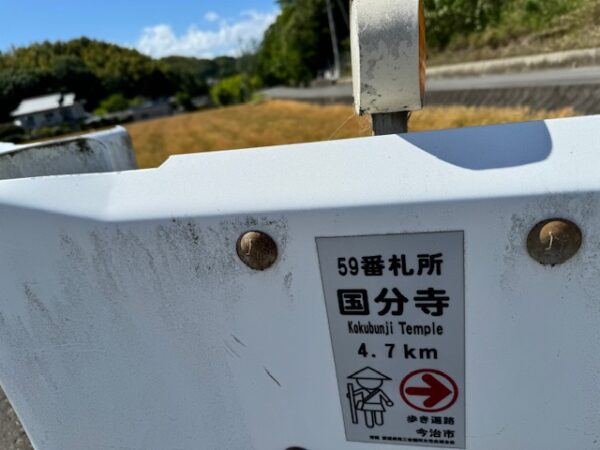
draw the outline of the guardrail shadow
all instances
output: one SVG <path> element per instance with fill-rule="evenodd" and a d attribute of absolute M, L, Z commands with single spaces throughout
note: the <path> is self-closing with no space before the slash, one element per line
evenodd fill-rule
<path fill-rule="evenodd" d="M 459 167 L 474 170 L 485 170 L 507 168 L 537 163 L 549 158 L 553 148 L 553 142 L 546 123 L 542 121 L 529 122 L 437 131 L 402 135 L 403 139 L 439 159 Z"/>

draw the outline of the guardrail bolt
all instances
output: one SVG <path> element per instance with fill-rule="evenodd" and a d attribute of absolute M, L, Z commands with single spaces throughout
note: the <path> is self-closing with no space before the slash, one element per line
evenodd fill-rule
<path fill-rule="evenodd" d="M 527 241 L 527 246 L 530 256 L 541 264 L 554 266 L 564 263 L 573 257 L 579 250 L 582 244 L 582 233 L 579 227 L 574 223 L 565 219 L 549 219 L 539 223 L 530 231 Z"/>
<path fill-rule="evenodd" d="M 237 253 L 240 259 L 249 267 L 258 271 L 263 271 L 269 268 L 276 262 L 278 255 L 278 251 L 276 243 L 270 236 L 263 232 L 259 231 L 250 231 L 243 234 L 237 241 Z"/>

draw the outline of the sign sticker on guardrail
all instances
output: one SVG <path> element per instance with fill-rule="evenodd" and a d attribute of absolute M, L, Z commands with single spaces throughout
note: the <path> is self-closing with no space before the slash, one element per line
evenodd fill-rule
<path fill-rule="evenodd" d="M 410 234 L 316 238 L 317 246 L 347 441 L 448 448 L 465 448 L 465 373 L 464 240 L 463 231 Z"/>

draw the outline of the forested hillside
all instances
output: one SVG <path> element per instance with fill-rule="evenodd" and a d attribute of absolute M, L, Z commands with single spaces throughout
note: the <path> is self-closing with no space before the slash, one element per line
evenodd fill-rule
<path fill-rule="evenodd" d="M 237 72 L 236 59 L 229 57 L 221 57 L 213 60 L 173 57 L 155 60 L 134 50 L 107 43 L 82 38 L 70 41 L 52 43 L 46 42 L 16 49 L 0 55 L 0 123 L 16 107 L 22 98 L 60 91 L 71 91 L 76 93 L 78 98 L 87 100 L 86 108 L 91 111 L 98 106 L 101 100 L 113 94 L 119 94 L 126 98 L 144 97 L 151 98 L 174 95 L 182 91 L 192 96 L 206 94 L 209 80 L 227 77 Z"/>
<path fill-rule="evenodd" d="M 596 46 L 600 46 L 600 1 L 596 0 L 423 0 L 426 19 L 428 55 L 433 62 L 457 62 L 484 57 L 491 57 Z M 320 71 L 332 65 L 332 49 L 324 0 L 279 0 L 281 12 L 277 20 L 267 31 L 258 53 L 259 73 L 267 83 L 301 84 L 310 80 Z M 348 62 L 349 32 L 347 24 L 348 2 L 341 0 L 330 0 L 335 18 L 335 26 L 341 52 Z"/>

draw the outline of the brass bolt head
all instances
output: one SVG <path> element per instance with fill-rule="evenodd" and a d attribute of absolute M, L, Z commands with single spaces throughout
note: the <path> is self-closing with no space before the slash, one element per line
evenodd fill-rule
<path fill-rule="evenodd" d="M 530 231 L 527 241 L 527 246 L 530 256 L 541 264 L 554 266 L 564 263 L 573 257 L 580 250 L 582 243 L 582 233 L 579 227 L 574 223 L 565 219 L 549 219 L 539 223 Z"/>
<path fill-rule="evenodd" d="M 278 255 L 278 249 L 276 243 L 270 236 L 263 232 L 259 231 L 250 231 L 243 234 L 237 241 L 237 253 L 240 259 L 249 267 L 258 271 L 263 271 L 269 268 L 276 262 Z"/>

